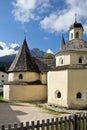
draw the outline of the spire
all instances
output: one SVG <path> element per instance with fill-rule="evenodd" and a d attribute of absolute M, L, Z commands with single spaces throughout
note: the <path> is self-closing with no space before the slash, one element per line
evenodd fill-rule
<path fill-rule="evenodd" d="M 38 72 L 38 70 L 37 66 L 35 62 L 32 58 L 31 53 L 30 55 L 30 51 L 27 44 L 26 37 L 25 37 L 22 45 L 20 49 L 19 50 L 19 51 L 14 60 L 8 71 L 8 72 L 12 72 L 16 71 L 14 72 L 22 71 L 23 73 L 23 71 Z"/>
<path fill-rule="evenodd" d="M 75 23 L 77 23 L 77 13 L 75 13 Z"/>
<path fill-rule="evenodd" d="M 65 44 L 64 36 L 63 32 L 62 34 L 61 45 L 61 50 L 63 48 Z"/>
<path fill-rule="evenodd" d="M 26 39 L 26 33 L 27 33 L 25 29 L 24 34 L 24 39 Z"/>

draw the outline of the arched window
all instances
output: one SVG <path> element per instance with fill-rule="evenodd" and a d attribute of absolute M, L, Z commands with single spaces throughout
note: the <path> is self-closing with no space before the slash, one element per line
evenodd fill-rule
<path fill-rule="evenodd" d="M 78 99 L 81 99 L 82 97 L 81 91 L 80 93 L 79 91 L 76 95 L 77 100 Z"/>
<path fill-rule="evenodd" d="M 23 75 L 21 74 L 19 74 L 19 79 L 23 79 Z"/>
<path fill-rule="evenodd" d="M 79 58 L 78 62 L 81 63 L 82 63 L 82 59 L 84 58 L 80 57 Z"/>
<path fill-rule="evenodd" d="M 79 38 L 79 34 L 80 33 L 76 32 L 76 38 Z"/>
<path fill-rule="evenodd" d="M 61 98 L 61 92 L 57 90 L 55 93 L 55 97 L 57 98 Z"/>
<path fill-rule="evenodd" d="M 73 33 L 71 33 L 71 39 L 73 39 Z"/>
<path fill-rule="evenodd" d="M 61 93 L 60 90 L 57 94 L 57 98 L 61 98 Z"/>
<path fill-rule="evenodd" d="M 63 58 L 61 61 L 61 64 L 63 64 Z"/>
<path fill-rule="evenodd" d="M 59 64 L 63 64 L 63 59 L 61 57 L 59 60 Z"/>

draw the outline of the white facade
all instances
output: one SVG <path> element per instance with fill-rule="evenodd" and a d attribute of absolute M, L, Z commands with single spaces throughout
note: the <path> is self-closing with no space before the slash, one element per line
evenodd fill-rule
<path fill-rule="evenodd" d="M 75 27 L 77 28 L 73 27 L 71 30 L 70 28 L 69 36 L 69 40 L 78 39 L 82 40 L 83 38 L 83 30 L 84 32 L 83 28 L 79 27 Z M 76 24 L 76 23 L 75 22 L 75 24 Z"/>
<path fill-rule="evenodd" d="M 83 40 L 83 28 L 81 24 L 79 23 L 74 23 L 70 28 L 70 33 L 69 42 L 66 44 L 62 44 L 62 46 L 60 52 L 57 53 L 56 58 L 56 68 L 48 73 L 48 104 L 49 104 L 62 107 L 73 108 L 78 109 L 87 108 L 87 42 Z"/>
<path fill-rule="evenodd" d="M 66 51 L 68 52 L 63 52 L 63 54 L 59 53 L 56 55 L 56 66 L 62 66 L 66 65 L 79 64 L 79 63 L 82 64 L 87 64 L 87 51 L 83 52 L 84 51 Z"/>

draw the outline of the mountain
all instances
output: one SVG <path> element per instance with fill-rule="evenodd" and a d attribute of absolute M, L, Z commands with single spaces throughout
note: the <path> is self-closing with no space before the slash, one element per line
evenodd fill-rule
<path fill-rule="evenodd" d="M 32 56 L 35 57 L 43 57 L 46 52 L 42 51 L 37 48 L 32 48 L 34 49 L 30 50 Z"/>
<path fill-rule="evenodd" d="M 34 49 L 30 50 L 32 57 L 43 57 L 45 53 L 45 52 L 42 51 L 37 48 L 32 48 Z M 8 55 L 0 57 L 0 63 L 3 62 L 8 62 L 8 63 L 13 61 L 16 55 L 17 54 L 11 54 L 13 55 Z"/>
<path fill-rule="evenodd" d="M 0 50 L 3 50 L 3 48 L 4 47 L 0 46 Z"/>
<path fill-rule="evenodd" d="M 2 69 L 6 71 L 8 70 L 8 69 L 15 57 L 15 54 L 11 55 L 9 55 L 1 57 L 0 58 L 0 69 Z"/>
<path fill-rule="evenodd" d="M 17 45 L 14 47 L 9 47 L 9 49 L 13 49 L 14 51 L 18 51 L 20 47 Z"/>
<path fill-rule="evenodd" d="M 14 59 L 16 55 L 17 54 L 11 54 L 13 55 L 8 55 L 0 57 L 0 68 L 5 68 L 5 70 L 9 70 L 8 69 Z M 32 48 L 34 49 L 30 50 L 32 56 L 35 57 L 43 57 L 45 53 L 45 52 L 42 51 L 37 48 Z M 16 48 L 16 52 L 17 50 L 18 49 L 20 48 Z"/>
<path fill-rule="evenodd" d="M 12 55 L 17 53 L 20 47 L 19 44 L 15 43 L 11 43 L 8 47 L 7 44 L 0 41 L 0 57 L 3 56 L 7 55 L 5 56 L 10 55 Z M 43 57 L 43 56 L 45 53 L 46 52 L 42 51 L 37 48 L 32 48 L 34 49 L 30 50 L 31 51 L 31 55 L 34 57 Z"/>

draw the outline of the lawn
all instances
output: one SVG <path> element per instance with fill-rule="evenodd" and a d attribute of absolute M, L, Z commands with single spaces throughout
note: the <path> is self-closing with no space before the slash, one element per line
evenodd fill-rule
<path fill-rule="evenodd" d="M 3 100 L 3 92 L 0 92 L 0 103 L 5 102 L 7 102 Z"/>
<path fill-rule="evenodd" d="M 70 114 L 67 112 L 63 112 L 65 111 L 60 112 L 52 109 L 51 108 L 47 108 L 47 107 L 40 104 L 39 103 L 31 102 L 31 104 L 35 105 L 35 106 L 45 110 L 47 111 L 47 113 L 56 115 L 63 114 Z"/>
<path fill-rule="evenodd" d="M 3 99 L 3 92 L 0 92 L 0 103 Z"/>

